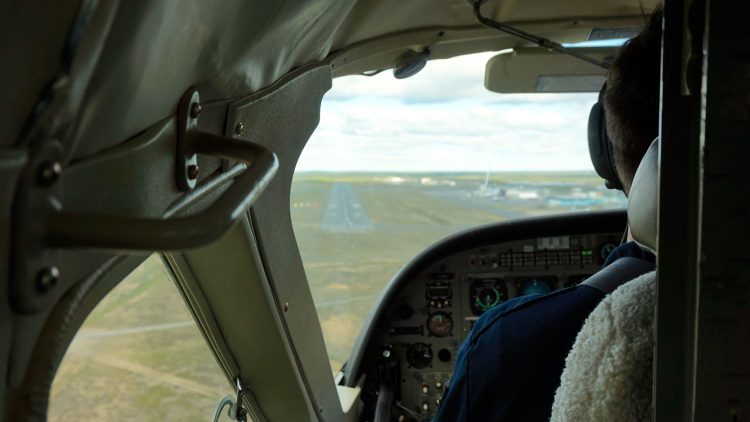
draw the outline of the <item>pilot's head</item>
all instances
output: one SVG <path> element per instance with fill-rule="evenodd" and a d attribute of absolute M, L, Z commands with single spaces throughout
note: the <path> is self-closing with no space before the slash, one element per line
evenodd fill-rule
<path fill-rule="evenodd" d="M 626 43 L 620 50 L 609 70 L 607 78 L 607 86 L 603 101 L 606 114 L 607 131 L 613 147 L 613 155 L 615 167 L 626 194 L 629 192 L 633 177 L 642 157 L 654 138 L 658 136 L 660 68 L 662 23 L 662 12 L 660 7 L 653 14 L 644 30 L 637 36 Z"/>

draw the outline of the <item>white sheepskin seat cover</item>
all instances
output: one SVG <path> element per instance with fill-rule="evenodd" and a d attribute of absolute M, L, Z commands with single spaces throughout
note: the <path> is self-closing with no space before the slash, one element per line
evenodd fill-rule
<path fill-rule="evenodd" d="M 558 422 L 579 421 L 650 421 L 652 417 L 652 363 L 654 340 L 655 272 L 650 272 L 622 285 L 604 299 L 588 317 L 577 337 L 573 347 L 566 359 L 566 366 L 561 377 L 561 383 L 556 392 L 550 421 Z"/>

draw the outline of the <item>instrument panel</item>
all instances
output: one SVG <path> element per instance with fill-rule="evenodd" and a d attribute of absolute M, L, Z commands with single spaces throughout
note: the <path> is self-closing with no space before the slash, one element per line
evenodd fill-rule
<path fill-rule="evenodd" d="M 500 243 L 466 250 L 437 260 L 410 278 L 389 304 L 382 327 L 373 339 L 372 346 L 378 347 L 380 355 L 394 358 L 398 365 L 398 386 L 393 414 L 396 420 L 427 420 L 433 416 L 444 390 L 450 379 L 459 347 L 481 315 L 508 300 L 524 295 L 541 294 L 576 285 L 598 270 L 608 255 L 620 242 L 621 232 L 544 237 Z"/>

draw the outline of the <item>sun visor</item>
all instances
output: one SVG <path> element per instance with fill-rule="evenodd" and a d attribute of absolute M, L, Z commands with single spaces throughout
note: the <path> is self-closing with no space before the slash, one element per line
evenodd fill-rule
<path fill-rule="evenodd" d="M 543 48 L 535 47 L 521 47 L 504 51 L 490 59 L 486 64 L 485 81 L 485 87 L 492 92 L 503 93 L 525 93 L 548 92 L 552 93 L 575 92 L 599 92 L 605 80 L 606 73 L 605 69 L 569 55 L 553 52 Z M 575 49 L 599 60 L 610 61 L 614 56 L 618 47 L 587 47 Z"/>

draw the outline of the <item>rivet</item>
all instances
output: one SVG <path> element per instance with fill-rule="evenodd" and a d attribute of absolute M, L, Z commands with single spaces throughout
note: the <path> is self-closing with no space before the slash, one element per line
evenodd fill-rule
<path fill-rule="evenodd" d="M 187 167 L 187 175 L 189 179 L 193 180 L 197 178 L 198 176 L 199 171 L 199 167 L 197 165 L 193 164 Z"/>
<path fill-rule="evenodd" d="M 287 312 L 289 308 L 289 303 L 287 302 L 285 302 L 284 307 L 284 312 Z"/>
<path fill-rule="evenodd" d="M 200 114 L 202 110 L 200 103 L 193 103 L 191 107 L 191 109 L 190 113 L 192 118 L 197 118 Z"/>
<path fill-rule="evenodd" d="M 235 127 L 235 131 L 234 132 L 236 136 L 239 136 L 243 134 L 245 128 L 243 123 L 239 121 Z"/>
<path fill-rule="evenodd" d="M 56 285 L 59 279 L 60 274 L 58 268 L 54 266 L 43 269 L 39 272 L 37 276 L 37 289 L 40 293 L 44 293 L 48 291 Z"/>
<path fill-rule="evenodd" d="M 39 183 L 44 186 L 50 186 L 58 179 L 62 172 L 62 164 L 58 161 L 48 161 L 43 163 L 39 171 Z"/>

